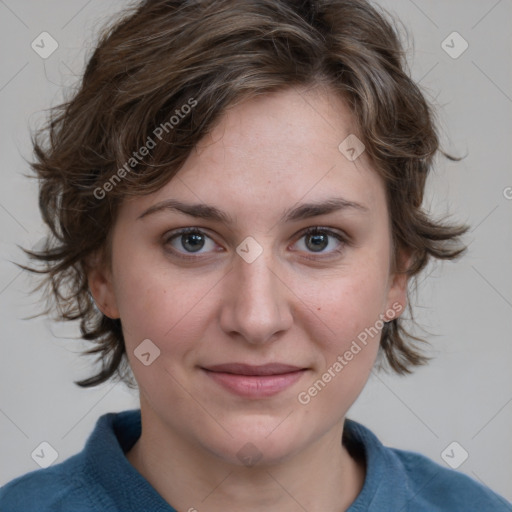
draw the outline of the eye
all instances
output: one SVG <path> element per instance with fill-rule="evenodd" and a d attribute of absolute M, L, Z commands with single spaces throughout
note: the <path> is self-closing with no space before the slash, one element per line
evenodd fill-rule
<path fill-rule="evenodd" d="M 336 254 L 342 252 L 343 249 L 347 242 L 346 238 L 341 234 L 325 228 L 319 227 L 310 227 L 303 233 L 299 240 L 305 239 L 304 247 L 306 247 L 305 252 L 311 252 L 323 255 L 324 254 Z M 325 251 L 326 247 L 332 246 L 334 245 L 334 249 L 329 251 Z M 335 240 L 334 244 L 329 241 L 333 238 Z M 315 257 L 311 258 L 307 259 L 316 259 Z"/>
<path fill-rule="evenodd" d="M 206 246 L 208 249 L 208 244 L 204 241 L 208 239 L 215 245 L 212 239 L 201 230 L 199 228 L 187 227 L 171 233 L 165 240 L 166 245 L 170 244 L 173 247 L 172 252 L 178 256 L 187 259 L 195 259 L 195 257 L 191 257 L 184 255 L 180 249 L 184 249 L 186 253 L 192 254 L 197 253 L 202 254 L 200 251 Z"/>
<path fill-rule="evenodd" d="M 170 233 L 165 239 L 165 245 L 170 245 L 172 253 L 181 258 L 192 260 L 198 258 L 194 256 L 188 256 L 185 254 L 203 254 L 208 253 L 208 245 L 215 250 L 215 242 L 199 228 L 188 227 Z M 346 237 L 341 234 L 325 228 L 317 227 L 311 227 L 301 234 L 299 241 L 305 238 L 304 251 L 320 254 L 334 254 L 342 252 L 343 248 L 347 243 Z M 325 248 L 334 245 L 335 249 L 325 252 Z M 336 243 L 332 244 L 330 239 L 336 240 Z M 206 251 L 201 252 L 204 247 L 206 247 Z M 318 259 L 314 257 L 312 258 L 306 257 L 310 259 Z M 210 244 L 206 243 L 210 240 Z"/>

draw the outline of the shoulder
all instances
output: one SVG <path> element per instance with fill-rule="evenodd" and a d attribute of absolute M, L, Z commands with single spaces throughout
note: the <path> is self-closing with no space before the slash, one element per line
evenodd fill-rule
<path fill-rule="evenodd" d="M 472 510 L 482 511 L 486 510 L 498 512 L 512 512 L 512 505 L 490 489 L 467 475 L 458 471 L 445 467 L 418 453 L 394 448 L 386 448 L 390 456 L 395 458 L 403 469 L 403 475 L 410 490 L 410 503 L 418 510 L 434 510 L 456 512 L 466 512 Z"/>
<path fill-rule="evenodd" d="M 463 473 L 454 470 L 437 463 L 420 453 L 384 446 L 376 436 L 366 427 L 352 420 L 347 420 L 344 432 L 344 443 L 354 456 L 363 457 L 366 463 L 366 476 L 363 488 L 350 510 L 356 512 L 363 511 L 399 510 L 421 512 L 512 512 L 512 505 L 490 489 Z"/>
<path fill-rule="evenodd" d="M 5 512 L 40 512 L 44 511 L 61 512 L 82 512 L 95 510 L 97 505 L 91 499 L 91 489 L 85 489 L 83 474 L 81 467 L 80 455 L 76 455 L 67 460 L 49 468 L 35 470 L 18 477 L 12 480 L 0 488 L 0 511 Z"/>
<path fill-rule="evenodd" d="M 139 492 L 148 485 L 129 463 L 124 456 L 124 448 L 133 443 L 141 431 L 140 410 L 130 410 L 117 413 L 107 413 L 99 418 L 82 451 L 57 464 L 44 469 L 39 469 L 18 477 L 0 488 L 0 512 L 81 512 L 100 510 L 105 512 L 128 508 L 119 506 L 127 503 L 126 492 L 119 488 L 119 480 L 124 479 L 125 486 L 137 486 Z M 145 490 L 151 495 L 151 490 Z"/>

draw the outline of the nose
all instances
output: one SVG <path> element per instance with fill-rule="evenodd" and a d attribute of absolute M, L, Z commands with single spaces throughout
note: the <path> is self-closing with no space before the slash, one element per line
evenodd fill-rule
<path fill-rule="evenodd" d="M 249 263 L 241 257 L 236 255 L 233 267 L 226 279 L 220 321 L 222 328 L 228 335 L 238 337 L 247 343 L 254 344 L 263 344 L 273 341 L 291 327 L 293 320 L 290 301 L 293 295 L 286 283 L 283 272 L 279 272 L 270 248 L 266 247 L 260 255 L 253 261 Z"/>

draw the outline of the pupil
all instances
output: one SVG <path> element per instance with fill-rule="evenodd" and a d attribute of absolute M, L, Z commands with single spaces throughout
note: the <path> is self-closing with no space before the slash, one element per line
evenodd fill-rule
<path fill-rule="evenodd" d="M 189 234 L 183 235 L 182 243 L 183 247 L 192 252 L 196 252 L 202 248 L 204 244 L 204 241 L 201 234 L 193 233 Z M 307 243 L 308 248 L 315 251 L 319 251 L 323 250 L 326 246 L 326 238 L 324 234 L 312 234 L 314 235 L 309 235 L 308 240 L 312 242 Z"/>
<path fill-rule="evenodd" d="M 312 235 L 309 235 L 308 239 L 314 241 L 311 248 L 309 243 L 307 243 L 309 249 L 317 250 L 318 249 L 323 250 L 326 246 L 326 242 L 325 238 L 326 238 L 324 234 L 316 234 Z"/>
<path fill-rule="evenodd" d="M 204 244 L 204 240 L 202 240 L 202 234 L 193 233 L 191 234 L 185 234 L 183 240 L 186 242 L 181 244 L 188 250 L 190 249 L 192 253 L 193 252 L 200 250 Z M 190 245 L 190 247 L 187 247 L 187 246 L 192 238 L 193 242 Z"/>

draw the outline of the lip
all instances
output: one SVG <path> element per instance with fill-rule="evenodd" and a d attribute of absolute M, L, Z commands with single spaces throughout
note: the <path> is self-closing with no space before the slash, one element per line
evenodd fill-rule
<path fill-rule="evenodd" d="M 249 398 L 262 398 L 275 395 L 283 391 L 291 386 L 299 380 L 307 370 L 306 368 L 280 363 L 271 363 L 263 365 L 249 365 L 241 363 L 228 363 L 226 364 L 216 365 L 205 368 L 201 368 L 208 377 L 221 386 L 237 395 Z"/>

